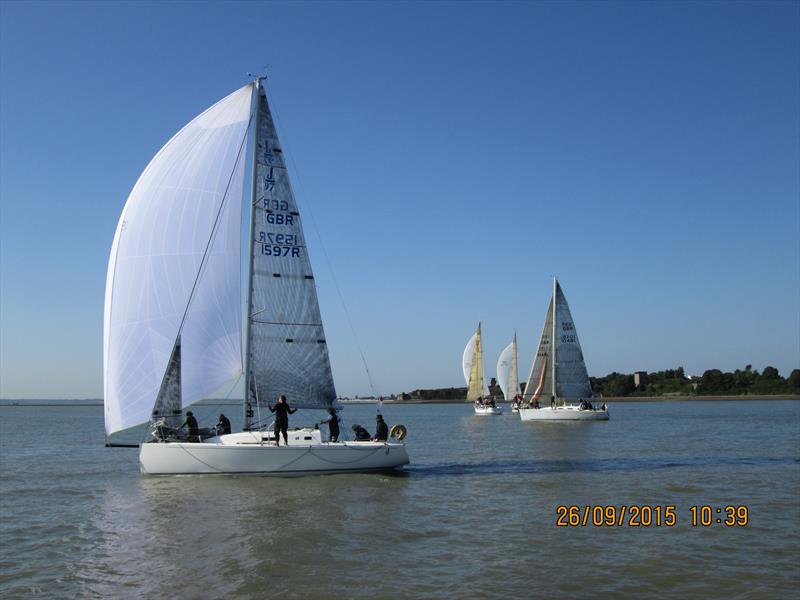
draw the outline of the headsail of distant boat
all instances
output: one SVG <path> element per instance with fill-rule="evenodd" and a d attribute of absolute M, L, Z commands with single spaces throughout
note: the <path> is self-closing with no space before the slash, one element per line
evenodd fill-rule
<path fill-rule="evenodd" d="M 482 398 L 485 394 L 485 383 L 482 351 L 481 328 L 480 323 L 476 332 L 470 339 L 466 345 L 462 359 L 462 365 L 464 377 L 468 387 L 467 392 L 467 400 L 472 401 Z"/>
<path fill-rule="evenodd" d="M 539 399 L 543 394 L 549 396 L 553 394 L 552 387 L 552 371 L 550 357 L 552 349 L 553 311 L 553 302 L 551 298 L 547 312 L 536 354 L 525 388 L 523 398 L 526 403 L 530 403 L 535 399 Z"/>
<path fill-rule="evenodd" d="M 497 380 L 506 401 L 512 401 L 519 393 L 518 363 L 516 335 L 515 333 L 513 340 L 503 351 L 498 359 L 497 368 Z"/>

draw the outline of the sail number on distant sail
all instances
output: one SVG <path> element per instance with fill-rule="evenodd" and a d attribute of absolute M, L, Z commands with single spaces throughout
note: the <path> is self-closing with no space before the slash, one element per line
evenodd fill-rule
<path fill-rule="evenodd" d="M 575 334 L 563 334 L 561 337 L 561 342 L 566 343 L 575 343 Z M 572 322 L 565 321 L 561 325 L 563 331 L 574 331 L 574 326 Z"/>

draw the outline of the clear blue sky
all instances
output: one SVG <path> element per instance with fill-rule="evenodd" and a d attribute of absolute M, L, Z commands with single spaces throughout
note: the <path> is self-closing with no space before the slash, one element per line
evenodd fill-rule
<path fill-rule="evenodd" d="M 785 375 L 800 364 L 800 10 L 798 2 L 318 3 L 137 3 L 3 2 L 0 6 L 0 199 L 0 396 L 38 398 L 100 397 L 102 388 L 102 309 L 108 253 L 122 205 L 143 167 L 170 136 L 203 109 L 246 82 L 245 72 L 271 64 L 269 86 L 283 141 L 297 168 L 292 172 L 305 221 L 339 393 L 369 393 L 369 386 L 308 212 L 313 213 L 380 393 L 423 387 L 463 385 L 460 362 L 464 344 L 482 319 L 489 375 L 516 328 L 520 346 L 521 378 L 527 374 L 556 272 L 565 287 L 591 375 L 684 366 L 688 372 L 774 365 Z"/>

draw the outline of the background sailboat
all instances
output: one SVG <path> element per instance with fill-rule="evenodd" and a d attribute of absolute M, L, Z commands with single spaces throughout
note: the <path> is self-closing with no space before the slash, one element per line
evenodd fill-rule
<path fill-rule="evenodd" d="M 521 420 L 608 420 L 609 414 L 604 404 L 602 409 L 595 408 L 592 403 L 593 395 L 582 351 L 568 304 L 558 281 L 554 278 L 552 296 L 537 350 L 523 396 L 523 407 L 519 411 Z"/>
<path fill-rule="evenodd" d="M 518 401 L 521 399 L 518 375 L 518 358 L 516 333 L 511 343 L 503 350 L 498 359 L 497 368 L 497 380 L 506 401 L 512 403 L 512 411 L 516 412 L 518 409 Z"/>
<path fill-rule="evenodd" d="M 104 349 L 105 422 L 107 436 L 150 420 L 152 437 L 140 447 L 140 463 L 143 473 L 277 473 L 359 471 L 399 467 L 409 462 L 404 445 L 395 442 L 323 443 L 318 429 L 293 430 L 288 446 L 272 447 L 275 437 L 267 428 L 270 412 L 261 409 L 284 393 L 294 408 L 332 408 L 336 395 L 315 285 L 299 213 L 261 77 L 218 102 L 179 131 L 152 160 L 135 185 L 123 209 L 112 246 L 106 286 Z M 238 377 L 244 376 L 244 431 L 189 443 L 174 430 L 183 418 L 182 410 Z M 246 324 L 242 335 L 240 260 L 243 196 L 246 188 L 249 222 L 245 237 L 248 255 Z M 245 172 L 249 146 L 249 180 Z"/>
<path fill-rule="evenodd" d="M 469 340 L 465 348 L 462 359 L 463 374 L 468 387 L 467 392 L 467 401 L 472 401 L 475 413 L 480 415 L 501 414 L 503 408 L 490 404 L 484 404 L 484 398 L 488 398 L 489 394 L 484 375 L 483 353 L 481 335 L 481 324 L 479 323 L 476 333 Z"/>

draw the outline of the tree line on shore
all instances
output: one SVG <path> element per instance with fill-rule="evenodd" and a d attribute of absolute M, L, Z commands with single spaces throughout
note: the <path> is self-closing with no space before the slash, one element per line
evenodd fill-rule
<path fill-rule="evenodd" d="M 717 369 L 706 370 L 702 376 L 687 376 L 683 367 L 650 373 L 642 372 L 627 374 L 613 372 L 603 377 L 590 377 L 593 393 L 598 397 L 638 397 L 683 396 L 748 395 L 789 395 L 800 394 L 800 369 L 794 369 L 785 379 L 773 366 L 767 366 L 760 372 L 747 365 L 743 368 L 727 373 Z M 419 389 L 399 395 L 398 399 L 411 400 L 463 400 L 468 392 L 466 387 Z M 493 377 L 488 390 L 491 395 L 499 397 L 503 394 Z M 525 382 L 521 382 L 520 386 L 524 392 Z"/>

